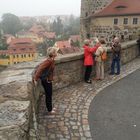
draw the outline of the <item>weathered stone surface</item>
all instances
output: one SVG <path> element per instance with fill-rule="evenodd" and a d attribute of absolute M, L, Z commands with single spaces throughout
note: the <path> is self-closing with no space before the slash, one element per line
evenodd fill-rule
<path fill-rule="evenodd" d="M 140 68 L 140 58 L 139 58 L 121 67 L 121 73 L 118 77 L 117 75 L 111 76 L 107 74 L 105 75 L 105 79 L 101 81 L 95 81 L 94 80 L 92 84 L 87 84 L 83 82 L 80 82 L 74 85 L 61 89 L 55 91 L 53 95 L 53 99 L 54 105 L 57 109 L 57 113 L 51 117 L 43 114 L 46 110 L 44 95 L 42 98 L 39 110 L 39 130 L 40 136 L 46 129 L 46 139 L 49 139 L 54 138 L 54 131 L 56 135 L 55 139 L 62 140 L 63 138 L 65 139 L 92 140 L 91 134 L 90 133 L 90 129 L 88 119 L 88 113 L 89 107 L 91 102 L 98 93 L 106 87 L 115 82 L 126 76 L 136 70 Z M 40 139 L 44 138 L 42 135 Z"/>
<path fill-rule="evenodd" d="M 73 138 L 79 136 L 85 137 L 84 132 L 82 135 L 82 130 L 89 131 L 87 127 L 82 127 L 81 124 L 87 126 L 89 121 L 86 121 L 88 117 L 87 112 L 88 114 L 88 107 L 90 103 L 94 96 L 92 97 L 89 96 L 89 93 L 93 92 L 95 87 L 89 87 L 85 84 L 79 85 L 82 87 L 71 88 L 71 86 L 65 90 L 58 90 L 64 87 L 77 83 L 83 80 L 84 71 L 83 60 L 83 52 L 73 54 L 62 57 L 57 57 L 56 62 L 55 76 L 54 78 L 55 82 L 53 83 L 54 89 L 57 93 L 55 91 L 56 97 L 56 107 L 59 108 L 59 112 L 57 115 L 49 116 L 42 116 L 42 114 L 39 114 L 40 121 L 42 126 L 44 130 L 42 136 L 44 137 L 46 131 L 50 133 L 51 138 L 57 138 L 56 134 L 54 137 L 54 130 L 64 138 L 68 139 Z M 27 112 L 28 118 L 32 117 L 32 113 L 38 113 L 37 107 L 39 103 L 40 96 L 43 92 L 42 88 L 39 83 L 37 87 L 33 88 L 31 80 L 32 79 L 31 74 L 33 69 L 40 61 L 39 59 L 38 61 L 19 64 L 10 67 L 6 69 L 0 73 L 0 105 L 1 109 L 0 126 L 1 126 L 0 131 L 0 135 L 2 140 L 8 140 L 9 138 L 14 139 L 24 140 L 27 135 L 28 135 L 29 131 L 24 128 L 29 128 L 29 123 L 28 119 L 21 119 L 22 121 L 18 118 L 25 118 L 23 113 Z M 138 48 L 134 42 L 132 42 L 122 45 L 122 64 L 126 63 L 137 57 L 138 53 Z M 27 102 L 32 102 L 35 109 L 35 111 L 33 107 L 30 113 L 28 107 L 23 108 L 23 111 L 17 109 L 17 104 L 22 105 Z M 108 49 L 108 60 L 105 64 L 105 70 L 107 71 L 110 67 L 111 60 L 111 56 L 110 49 Z M 102 89 L 101 85 L 97 84 L 96 88 L 98 92 Z M 47 110 L 44 103 L 39 111 Z M 111 83 L 103 81 L 102 86 L 106 86 Z M 107 80 L 116 80 L 116 77 L 112 78 Z M 46 125 L 50 126 L 50 129 L 46 129 Z M 19 124 L 17 125 L 14 119 L 16 119 Z M 7 106 L 11 103 L 11 108 Z M 36 124 L 36 119 L 34 119 L 34 124 Z M 55 122 L 58 122 L 61 121 L 59 125 Z M 21 124 L 25 121 L 24 125 L 19 125 Z M 13 111 L 15 115 L 12 115 Z M 33 125 L 36 129 L 38 128 Z M 76 105 L 80 104 L 80 106 Z M 49 133 L 47 136 L 49 137 Z M 88 135 L 88 133 L 85 134 Z"/>
<path fill-rule="evenodd" d="M 31 109 L 30 102 L 28 101 L 19 101 L 14 100 L 10 101 L 7 101 L 3 103 L 0 104 L 0 139 L 2 140 L 6 139 L 5 140 L 11 139 L 16 140 L 27 140 L 27 131 L 29 131 L 29 117 Z"/>

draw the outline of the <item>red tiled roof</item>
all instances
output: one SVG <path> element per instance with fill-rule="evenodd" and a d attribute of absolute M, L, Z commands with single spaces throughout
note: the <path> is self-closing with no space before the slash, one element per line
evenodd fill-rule
<path fill-rule="evenodd" d="M 70 39 L 74 41 L 74 42 L 78 40 L 79 42 L 80 40 L 80 35 L 72 35 L 71 34 Z"/>
<path fill-rule="evenodd" d="M 68 42 L 70 41 L 57 41 L 56 44 L 57 47 L 60 48 L 71 47 L 70 43 Z"/>
<path fill-rule="evenodd" d="M 8 50 L 0 50 L 0 55 L 4 55 L 8 53 Z"/>
<path fill-rule="evenodd" d="M 115 16 L 130 15 L 140 15 L 140 0 L 114 0 L 114 1 L 101 11 L 92 15 L 94 17 L 102 17 Z"/>
<path fill-rule="evenodd" d="M 69 47 L 65 48 L 60 48 L 58 52 L 59 53 L 63 55 L 73 53 L 80 52 L 82 50 L 80 48 L 76 47 Z"/>
<path fill-rule="evenodd" d="M 11 54 L 18 54 L 31 53 L 35 53 L 36 51 L 36 47 L 34 43 L 33 43 L 31 39 L 27 38 L 15 38 L 17 39 L 13 39 L 10 44 L 6 53 Z"/>
<path fill-rule="evenodd" d="M 33 44 L 33 41 L 29 38 L 17 38 L 13 39 L 10 43 L 10 46 L 18 44 Z"/>
<path fill-rule="evenodd" d="M 45 32 L 44 34 L 47 38 L 52 39 L 54 39 L 56 37 L 56 33 L 54 32 Z"/>

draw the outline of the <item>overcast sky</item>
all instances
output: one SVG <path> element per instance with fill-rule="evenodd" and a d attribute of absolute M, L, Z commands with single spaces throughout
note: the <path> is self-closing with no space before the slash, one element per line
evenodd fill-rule
<path fill-rule="evenodd" d="M 32 16 L 49 15 L 63 15 L 68 14 L 80 15 L 80 8 L 81 0 L 0 0 L 0 18 L 3 14 L 4 13 L 10 13 L 14 14 L 18 16 Z"/>

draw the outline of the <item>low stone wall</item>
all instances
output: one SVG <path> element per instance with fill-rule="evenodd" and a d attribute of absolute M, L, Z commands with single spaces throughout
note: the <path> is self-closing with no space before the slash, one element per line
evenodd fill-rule
<path fill-rule="evenodd" d="M 83 57 L 84 57 L 83 52 L 80 53 L 63 56 L 61 58 L 57 58 L 56 61 L 55 76 L 54 81 L 54 89 L 62 88 L 69 85 L 83 80 L 84 74 Z M 138 56 L 138 46 L 136 45 L 136 41 L 130 41 L 132 42 L 123 43 L 122 46 L 121 63 L 122 64 L 124 64 L 132 60 Z M 105 63 L 105 71 L 108 71 L 110 69 L 111 61 L 111 55 L 112 57 L 111 49 L 112 48 L 108 47 L 108 59 Z M 93 66 L 93 73 L 91 74 L 95 74 L 95 66 Z"/>
<path fill-rule="evenodd" d="M 37 132 L 36 116 L 38 108 L 39 97 L 41 96 L 42 90 L 42 89 L 39 82 L 38 87 L 34 87 L 32 84 L 32 79 L 31 74 L 35 66 L 43 60 L 41 59 L 42 60 L 38 60 L 35 62 L 30 62 L 18 64 L 13 66 L 9 67 L 0 73 L 0 139 L 9 140 L 7 139 L 20 140 L 28 140 L 29 138 L 29 131 L 31 128 L 31 123 L 33 127 Z M 83 80 L 84 73 L 83 58 L 83 52 L 79 53 L 71 54 L 64 56 L 58 57 L 56 60 L 56 66 L 54 80 L 55 81 L 53 85 L 55 91 L 56 89 L 62 88 L 81 81 Z M 138 48 L 135 42 L 136 41 L 131 41 L 131 42 L 123 44 L 122 47 L 122 59 L 121 57 L 122 64 L 124 64 L 132 60 L 138 56 Z M 105 71 L 109 70 L 111 62 L 111 57 L 110 48 L 108 48 L 108 59 L 105 63 Z M 94 71 L 93 69 L 93 73 L 94 75 Z"/>

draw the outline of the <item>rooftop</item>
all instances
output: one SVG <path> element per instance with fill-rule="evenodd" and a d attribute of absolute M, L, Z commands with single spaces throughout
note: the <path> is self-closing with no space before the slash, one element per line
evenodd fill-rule
<path fill-rule="evenodd" d="M 134 1 L 130 0 L 114 0 L 114 1 L 101 11 L 96 13 L 91 16 L 96 17 L 102 17 L 117 16 L 132 15 L 140 15 L 140 0 L 132 0 Z"/>

